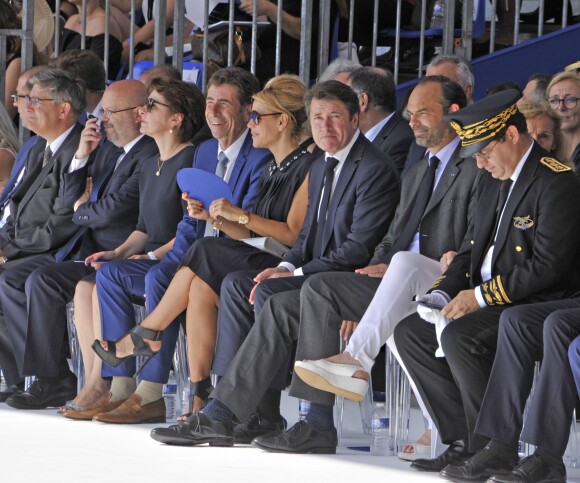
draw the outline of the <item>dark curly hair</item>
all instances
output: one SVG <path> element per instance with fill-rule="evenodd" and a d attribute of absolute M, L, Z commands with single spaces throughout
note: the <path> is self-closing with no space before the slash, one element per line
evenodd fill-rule
<path fill-rule="evenodd" d="M 192 139 L 197 132 L 202 128 L 205 122 L 205 98 L 199 88 L 194 85 L 181 80 L 166 80 L 159 78 L 154 78 L 148 83 L 147 90 L 148 95 L 154 90 L 163 96 L 164 100 L 168 105 L 171 112 L 176 113 L 183 114 L 183 121 L 179 130 L 178 137 L 180 142 L 186 142 Z"/>

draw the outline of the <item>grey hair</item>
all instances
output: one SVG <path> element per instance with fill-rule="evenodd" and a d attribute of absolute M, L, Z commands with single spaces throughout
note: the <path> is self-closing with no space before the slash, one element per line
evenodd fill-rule
<path fill-rule="evenodd" d="M 330 80 L 334 80 L 338 74 L 343 73 L 351 73 L 360 68 L 362 66 L 357 62 L 351 60 L 343 58 L 337 58 L 327 66 L 318 79 L 318 82 L 324 82 Z"/>
<path fill-rule="evenodd" d="M 8 148 L 16 153 L 20 150 L 20 145 L 14 125 L 7 112 L 3 105 L 0 102 L 0 148 Z"/>
<path fill-rule="evenodd" d="M 49 97 L 53 99 L 58 103 L 68 102 L 76 119 L 82 113 L 86 107 L 85 92 L 85 85 L 83 81 L 79 79 L 75 79 L 67 72 L 61 69 L 49 68 L 36 73 L 28 80 L 28 84 L 31 89 L 34 85 L 39 84 L 42 88 L 47 90 Z"/>
<path fill-rule="evenodd" d="M 456 55 L 447 55 L 441 54 L 434 57 L 426 68 L 435 67 L 444 63 L 449 62 L 454 64 L 457 66 L 458 82 L 464 90 L 466 86 L 472 86 L 474 89 L 475 81 L 473 71 L 471 66 L 468 61 L 461 57 Z"/>

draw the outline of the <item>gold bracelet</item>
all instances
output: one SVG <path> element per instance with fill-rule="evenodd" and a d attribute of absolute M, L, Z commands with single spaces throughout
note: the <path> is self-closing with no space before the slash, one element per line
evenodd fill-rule
<path fill-rule="evenodd" d="M 223 224 L 223 220 L 214 220 L 212 224 L 215 231 L 216 229 L 216 231 L 220 230 Z"/>

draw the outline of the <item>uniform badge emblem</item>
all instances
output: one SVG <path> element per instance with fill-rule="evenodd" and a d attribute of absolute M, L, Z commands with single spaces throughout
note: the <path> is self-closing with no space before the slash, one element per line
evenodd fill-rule
<path fill-rule="evenodd" d="M 530 228 L 534 225 L 534 221 L 531 219 L 531 215 L 527 215 L 529 216 L 521 217 L 514 217 L 514 227 L 518 229 L 520 229 L 524 231 Z"/>

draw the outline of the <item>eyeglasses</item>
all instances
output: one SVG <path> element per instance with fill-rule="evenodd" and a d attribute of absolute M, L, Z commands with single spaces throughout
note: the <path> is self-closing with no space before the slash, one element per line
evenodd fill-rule
<path fill-rule="evenodd" d="M 13 103 L 14 103 L 18 102 L 19 99 L 23 99 L 26 98 L 26 95 L 21 95 L 16 92 L 15 92 L 10 95 L 10 96 Z"/>
<path fill-rule="evenodd" d="M 161 102 L 152 98 L 148 98 L 146 102 L 145 107 L 147 112 L 151 112 L 151 111 L 155 105 L 155 104 L 159 104 L 166 107 L 171 108 L 169 105 Z"/>
<path fill-rule="evenodd" d="M 486 153 L 482 152 L 484 151 L 477 152 L 472 155 L 475 157 L 479 157 L 487 161 L 489 158 L 491 153 L 500 140 L 498 139 L 490 150 Z"/>
<path fill-rule="evenodd" d="M 114 114 L 116 113 L 123 112 L 137 108 L 138 106 L 132 106 L 134 107 L 129 107 L 124 109 L 112 110 L 100 108 L 99 111 L 100 115 L 109 118 Z"/>
<path fill-rule="evenodd" d="M 249 121 L 253 121 L 252 122 L 257 125 L 259 124 L 262 117 L 272 116 L 277 115 L 281 115 L 281 113 L 269 113 L 261 114 L 254 110 L 253 110 L 248 114 Z"/>
<path fill-rule="evenodd" d="M 551 108 L 555 110 L 559 108 L 562 103 L 564 108 L 568 110 L 573 109 L 577 106 L 578 101 L 580 98 L 571 96 L 569 96 L 562 99 L 555 97 L 551 97 L 547 99 L 548 103 L 550 104 Z"/>
<path fill-rule="evenodd" d="M 40 101 L 56 101 L 59 99 L 47 98 L 42 98 L 32 97 L 28 95 L 27 95 L 23 97 L 25 97 L 27 104 L 31 105 L 31 106 L 36 108 L 40 105 Z"/>

